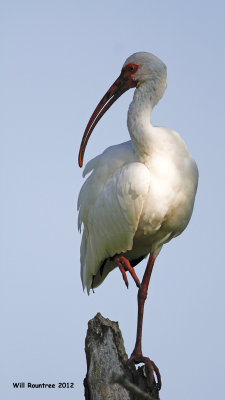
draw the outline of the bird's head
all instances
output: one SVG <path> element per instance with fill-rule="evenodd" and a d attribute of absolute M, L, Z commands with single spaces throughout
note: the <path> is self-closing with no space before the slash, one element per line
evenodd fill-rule
<path fill-rule="evenodd" d="M 166 65 L 157 57 L 151 53 L 145 52 L 138 52 L 128 57 L 123 66 L 121 73 L 127 69 L 131 72 L 133 71 L 131 78 L 135 82 L 137 87 L 146 82 L 146 81 L 150 82 L 155 81 L 159 82 L 162 81 L 166 84 L 166 80 L 167 72 Z"/>
<path fill-rule="evenodd" d="M 83 136 L 80 148 L 78 159 L 79 166 L 82 167 L 84 154 L 88 140 L 94 128 L 103 115 L 120 96 L 129 89 L 142 86 L 145 82 L 152 86 L 151 87 L 154 93 L 154 106 L 162 96 L 166 87 L 166 66 L 162 61 L 151 53 L 143 52 L 138 52 L 128 57 L 123 66 L 120 75 L 108 90 L 95 109 L 88 123 Z"/>

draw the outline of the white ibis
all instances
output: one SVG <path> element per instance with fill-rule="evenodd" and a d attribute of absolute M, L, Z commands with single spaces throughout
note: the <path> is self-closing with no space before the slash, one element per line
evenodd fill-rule
<path fill-rule="evenodd" d="M 132 55 L 125 61 L 120 75 L 101 100 L 92 115 L 85 130 L 79 151 L 79 167 L 83 166 L 83 157 L 88 140 L 96 124 L 113 103 L 128 89 L 135 88 L 133 99 L 129 107 L 127 124 L 131 140 L 108 148 L 104 152 L 88 162 L 84 170 L 83 176 L 91 173 L 81 188 L 78 201 L 79 217 L 79 230 L 83 226 L 83 233 L 81 247 L 81 276 L 83 287 L 89 291 L 101 284 L 111 270 L 118 266 L 121 271 L 126 284 L 128 286 L 126 271 L 130 272 L 138 287 L 138 316 L 136 344 L 129 360 L 137 363 L 144 362 L 149 368 L 150 379 L 153 384 L 155 373 L 159 390 L 161 386 L 160 372 L 152 360 L 143 356 L 141 343 L 143 314 L 148 287 L 155 260 L 164 244 L 183 232 L 191 218 L 198 181 L 198 169 L 184 142 L 178 133 L 169 128 L 152 126 L 150 120 L 151 111 L 163 95 L 166 88 L 166 66 L 159 58 L 148 52 L 139 52 Z M 134 267 L 147 256 L 150 255 L 141 284 L 134 271 Z"/>

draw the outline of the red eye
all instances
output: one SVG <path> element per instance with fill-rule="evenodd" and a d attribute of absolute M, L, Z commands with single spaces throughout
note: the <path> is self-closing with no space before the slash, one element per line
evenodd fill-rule
<path fill-rule="evenodd" d="M 135 70 L 135 66 L 134 65 L 130 65 L 128 69 L 131 73 L 132 72 Z"/>
<path fill-rule="evenodd" d="M 136 73 L 137 69 L 138 71 L 139 65 L 135 64 L 128 64 L 126 67 L 126 71 L 130 73 Z"/>

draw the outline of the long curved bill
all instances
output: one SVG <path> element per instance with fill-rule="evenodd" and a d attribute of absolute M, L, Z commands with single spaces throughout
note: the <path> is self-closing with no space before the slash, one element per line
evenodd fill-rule
<path fill-rule="evenodd" d="M 84 154 L 88 141 L 93 130 L 98 122 L 104 114 L 119 97 L 125 92 L 129 89 L 136 86 L 136 82 L 131 79 L 131 77 L 122 70 L 120 75 L 112 85 L 103 97 L 95 109 L 88 123 L 82 138 L 78 159 L 78 163 L 81 168 L 83 166 L 83 162 Z"/>

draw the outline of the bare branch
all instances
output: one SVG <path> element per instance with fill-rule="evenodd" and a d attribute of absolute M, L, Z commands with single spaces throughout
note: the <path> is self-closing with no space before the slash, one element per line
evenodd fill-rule
<path fill-rule="evenodd" d="M 141 399 L 152 400 L 159 400 L 159 395 L 157 385 L 152 385 L 149 378 L 146 374 L 143 365 L 136 370 L 135 363 L 128 363 L 128 357 L 125 350 L 121 332 L 117 323 L 102 317 L 99 312 L 88 324 L 88 329 L 85 343 L 85 347 L 87 363 L 87 374 L 84 381 L 85 391 L 85 400 L 137 400 Z"/>

